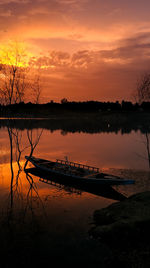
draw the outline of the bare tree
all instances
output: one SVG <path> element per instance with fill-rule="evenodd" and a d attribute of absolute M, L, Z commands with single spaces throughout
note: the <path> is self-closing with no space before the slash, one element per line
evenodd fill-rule
<path fill-rule="evenodd" d="M 146 72 L 138 79 L 137 84 L 136 91 L 135 89 L 134 96 L 135 98 L 138 103 L 141 103 L 145 101 L 150 101 L 150 72 Z"/>
<path fill-rule="evenodd" d="M 42 89 L 42 81 L 41 77 L 42 69 L 42 62 L 40 61 L 35 61 L 34 57 L 33 59 L 32 57 L 30 61 L 31 67 L 34 71 L 32 79 L 30 86 L 31 92 L 33 93 L 31 93 L 33 101 L 36 104 L 38 104 L 40 100 Z"/>
<path fill-rule="evenodd" d="M 33 138 L 33 134 L 32 130 L 27 130 L 27 135 L 30 146 L 30 151 L 29 158 L 31 158 L 35 149 L 38 144 L 40 139 L 43 132 L 43 129 L 39 134 L 37 130 L 36 137 L 37 138 Z M 26 170 L 27 165 L 29 161 L 29 159 L 26 160 L 28 161 L 26 161 L 24 166 L 24 170 Z"/>
<path fill-rule="evenodd" d="M 27 86 L 26 80 L 27 72 L 27 61 L 25 52 L 23 48 L 17 43 L 10 43 L 6 48 L 2 49 L 2 51 L 0 61 L 1 66 L 0 71 L 1 75 L 0 88 L 0 97 L 2 101 L 3 99 L 3 103 L 7 104 L 11 104 L 23 101 L 24 100 L 25 90 Z"/>
<path fill-rule="evenodd" d="M 6 104 L 12 104 L 21 102 L 26 100 L 30 100 L 35 103 L 39 103 L 42 88 L 41 83 L 41 63 L 39 62 L 35 64 L 27 55 L 28 54 L 24 48 L 22 44 L 16 42 L 12 42 L 0 51 L 0 99 L 1 103 Z"/>
<path fill-rule="evenodd" d="M 40 72 L 38 71 L 33 80 L 33 82 L 31 86 L 33 98 L 34 103 L 37 104 L 39 103 L 41 95 L 41 83 L 40 79 L 41 80 L 40 76 Z"/>
<path fill-rule="evenodd" d="M 144 72 L 140 77 L 137 82 L 137 86 L 134 92 L 133 91 L 133 96 L 138 103 L 141 104 L 143 103 L 141 102 L 149 102 L 150 100 L 150 72 Z M 146 141 L 144 143 L 146 147 L 147 155 L 146 161 L 147 160 L 148 160 L 148 164 L 150 169 L 150 136 L 148 132 L 146 132 L 145 135 L 145 139 Z M 145 160 L 145 157 L 144 158 Z"/>

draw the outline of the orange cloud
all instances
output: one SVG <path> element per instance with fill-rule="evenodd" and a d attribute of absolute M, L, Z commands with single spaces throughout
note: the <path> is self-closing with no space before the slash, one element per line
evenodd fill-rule
<path fill-rule="evenodd" d="M 52 96 L 58 99 L 62 97 L 73 98 L 95 98 L 107 97 L 122 98 L 123 94 L 129 97 L 138 73 L 145 69 L 149 68 L 150 31 L 149 22 L 149 13 L 150 3 L 146 0 L 136 2 L 136 7 L 134 1 L 107 0 L 107 4 L 105 1 L 81 0 L 36 0 L 32 1 L 28 0 L 0 0 L 0 7 L 1 15 L 0 20 L 1 27 L 0 34 L 1 42 L 11 38 L 25 42 L 30 50 L 30 64 L 42 66 L 42 73 L 45 79 L 44 101 Z"/>

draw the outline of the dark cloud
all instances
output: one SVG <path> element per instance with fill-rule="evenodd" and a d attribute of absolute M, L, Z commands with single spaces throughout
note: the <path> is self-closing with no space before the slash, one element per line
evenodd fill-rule
<path fill-rule="evenodd" d="M 47 68 L 51 68 L 55 67 L 56 68 L 60 67 L 64 67 L 68 65 L 69 63 L 70 57 L 69 53 L 60 51 L 51 51 L 48 56 L 35 57 L 31 58 L 30 64 L 34 66 L 41 66 Z"/>
<path fill-rule="evenodd" d="M 67 52 L 55 51 L 50 52 L 46 58 L 37 59 L 39 60 L 43 60 L 43 64 L 47 65 L 47 69 L 44 71 L 48 82 L 49 88 L 53 88 L 53 98 L 57 100 L 57 94 L 61 100 L 61 98 L 66 97 L 72 99 L 81 99 L 85 100 L 86 95 L 87 99 L 112 100 L 121 100 L 123 99 L 130 100 L 134 89 L 136 86 L 137 76 L 144 70 L 150 69 L 150 51 L 149 32 L 143 34 L 139 34 L 121 41 L 118 47 L 114 49 L 104 50 L 80 50 L 71 54 Z M 51 69 L 52 66 L 56 68 Z"/>
<path fill-rule="evenodd" d="M 99 55 L 100 55 L 102 59 L 106 60 L 113 59 L 113 60 L 117 59 L 124 60 L 124 64 L 126 60 L 127 64 L 129 64 L 129 59 L 132 63 L 140 61 L 138 62 L 145 61 L 143 60 L 147 61 L 149 56 L 150 56 L 150 32 L 145 33 L 139 34 L 134 37 L 125 39 L 120 42 L 120 46 L 114 49 L 110 50 L 103 50 L 99 51 Z"/>
<path fill-rule="evenodd" d="M 132 68 L 132 64 L 135 68 L 134 64 L 138 62 L 143 62 L 147 63 L 149 61 L 150 53 L 150 33 L 148 32 L 131 38 L 125 39 L 120 42 L 120 46 L 114 49 L 100 50 L 80 50 L 72 54 L 67 52 L 57 51 L 54 50 L 50 52 L 48 56 L 43 58 L 47 65 L 61 66 L 65 66 L 79 68 L 95 68 L 102 64 L 106 66 L 111 66 L 111 68 L 119 66 L 125 66 L 125 68 Z M 65 43 L 67 47 L 67 40 L 64 40 Z"/>
<path fill-rule="evenodd" d="M 73 54 L 71 62 L 73 66 L 80 67 L 86 67 L 94 61 L 94 57 L 92 56 L 94 56 L 92 51 L 84 50 L 83 51 L 79 51 Z"/>
<path fill-rule="evenodd" d="M 0 3 L 0 5 L 4 5 L 14 3 L 21 4 L 25 4 L 30 3 L 30 0 L 1 0 Z"/>

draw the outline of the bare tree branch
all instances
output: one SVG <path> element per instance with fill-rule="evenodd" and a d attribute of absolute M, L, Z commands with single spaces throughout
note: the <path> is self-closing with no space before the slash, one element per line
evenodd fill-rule
<path fill-rule="evenodd" d="M 135 91 L 134 95 L 137 101 L 137 102 L 141 103 L 145 101 L 150 101 L 150 74 L 149 72 L 145 72 L 138 80 L 137 83 L 137 87 Z"/>

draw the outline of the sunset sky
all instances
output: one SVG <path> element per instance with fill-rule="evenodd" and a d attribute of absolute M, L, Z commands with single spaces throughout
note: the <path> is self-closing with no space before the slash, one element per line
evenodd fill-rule
<path fill-rule="evenodd" d="M 130 100 L 133 89 L 136 87 L 136 82 L 141 73 L 150 69 L 150 1 L 148 0 L 91 0 L 0 0 L 0 44 L 7 46 L 7 41 L 12 40 L 24 43 L 29 53 L 30 57 L 32 56 L 35 64 L 42 64 L 42 70 L 41 75 L 43 83 L 42 102 L 46 102 L 51 100 L 58 101 L 65 97 L 69 100 L 98 100 L 103 101 Z"/>

